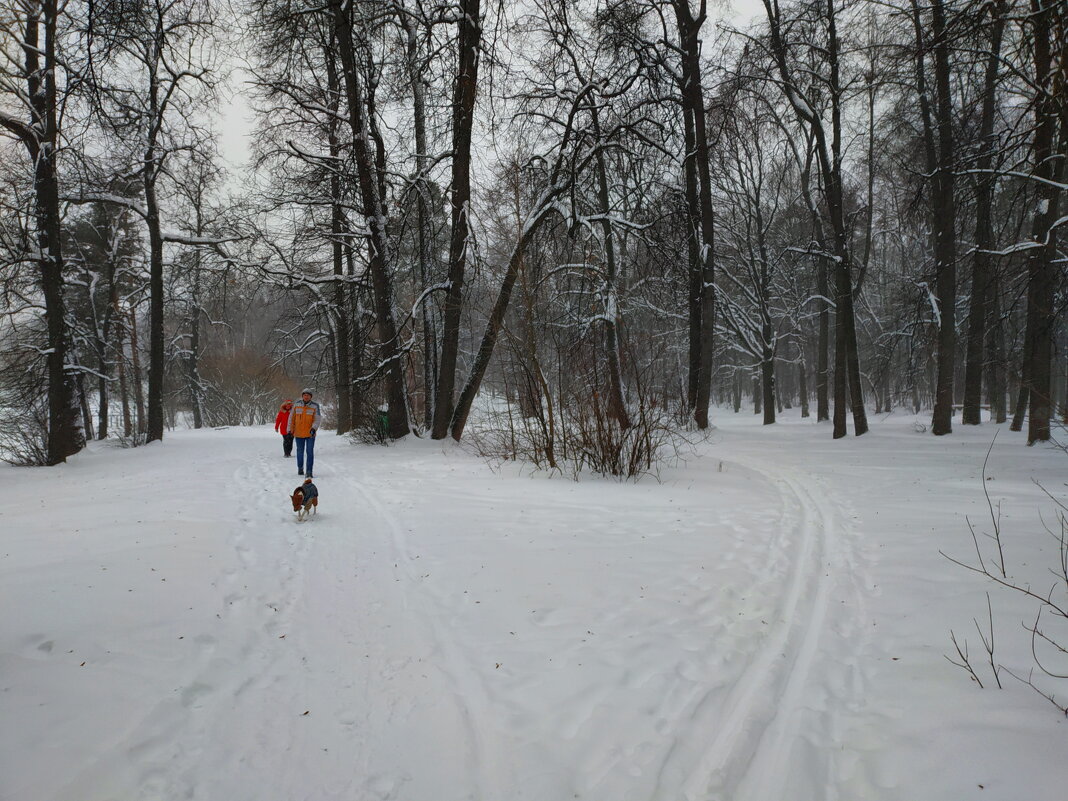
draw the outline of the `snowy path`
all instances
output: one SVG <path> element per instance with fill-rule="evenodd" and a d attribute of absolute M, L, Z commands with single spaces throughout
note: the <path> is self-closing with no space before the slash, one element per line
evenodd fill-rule
<path fill-rule="evenodd" d="M 164 445 L 131 452 L 102 449 L 48 475 L 53 503 L 40 515 L 20 515 L 0 557 L 0 604 L 20 612 L 0 633 L 0 714 L 20 724 L 0 733 L 0 797 L 6 801 L 125 799 L 420 801 L 607 801 L 733 801 L 940 798 L 976 784 L 970 774 L 918 785 L 909 772 L 939 758 L 929 739 L 938 719 L 914 715 L 912 698 L 938 706 L 896 675 L 898 654 L 936 666 L 947 707 L 966 697 L 968 685 L 942 667 L 943 629 L 894 624 L 901 612 L 881 588 L 902 581 L 920 608 L 949 573 L 941 558 L 917 571 L 910 559 L 920 539 L 900 536 L 907 510 L 879 519 L 940 475 L 918 456 L 893 482 L 879 470 L 886 453 L 813 439 L 812 427 L 789 426 L 771 432 L 730 420 L 696 459 L 637 485 L 530 477 L 508 465 L 498 473 L 456 449 L 425 442 L 355 448 L 329 436 L 318 444 L 316 482 L 323 496 L 317 517 L 298 526 L 287 507 L 296 472 L 265 429 L 178 433 Z M 13 518 L 5 499 L 27 494 L 42 472 L 8 470 L 0 480 L 0 525 Z M 855 512 L 871 487 L 883 485 L 885 504 Z M 114 485 L 123 487 L 120 501 L 99 502 Z M 1030 797 L 1050 801 L 1041 783 Z"/>

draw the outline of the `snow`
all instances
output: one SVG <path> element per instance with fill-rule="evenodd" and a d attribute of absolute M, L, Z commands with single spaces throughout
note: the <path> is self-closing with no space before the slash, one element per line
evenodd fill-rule
<path fill-rule="evenodd" d="M 636 484 L 545 477 L 509 463 L 495 470 L 454 445 L 412 439 L 391 447 L 355 446 L 324 432 L 317 446 L 318 515 L 297 525 L 287 496 L 298 483 L 294 461 L 282 459 L 280 438 L 267 427 L 173 432 L 163 442 L 129 451 L 98 443 L 65 466 L 0 470 L 0 797 L 6 801 L 116 799 L 398 799 L 418 801 L 535 799 L 766 801 L 1004 799 L 1061 801 L 1068 778 L 1065 719 L 1033 690 L 1005 677 L 1006 689 L 981 689 L 948 662 L 950 628 L 981 654 L 972 618 L 986 619 L 986 591 L 991 591 L 1000 662 L 1026 675 L 1032 607 L 943 558 L 939 550 L 968 561 L 973 548 L 964 517 L 989 532 L 980 468 L 995 426 L 970 427 L 940 439 L 918 431 L 912 416 L 889 415 L 865 437 L 831 441 L 828 427 L 793 417 L 764 428 L 752 414 L 717 413 L 718 428 L 688 461 Z M 1028 448 L 1006 429 L 997 438 L 988 469 L 990 496 L 1000 502 L 1009 565 L 1048 584 L 1057 546 L 1039 526 L 1052 507 L 1032 478 L 1063 497 L 1068 455 L 1051 448 Z"/>

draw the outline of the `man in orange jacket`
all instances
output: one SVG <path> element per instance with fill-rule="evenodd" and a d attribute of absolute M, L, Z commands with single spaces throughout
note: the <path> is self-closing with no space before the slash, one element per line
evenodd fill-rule
<path fill-rule="evenodd" d="M 302 402 L 294 405 L 289 415 L 288 432 L 294 436 L 296 443 L 298 474 L 305 475 L 304 467 L 305 453 L 307 454 L 307 474 L 309 478 L 313 477 L 314 448 L 315 436 L 321 420 L 321 411 L 318 403 L 312 401 L 312 391 L 306 387 L 302 392 Z"/>

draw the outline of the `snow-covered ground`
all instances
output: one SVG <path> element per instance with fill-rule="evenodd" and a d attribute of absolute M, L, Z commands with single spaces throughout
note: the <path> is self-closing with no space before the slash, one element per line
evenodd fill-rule
<path fill-rule="evenodd" d="M 990 531 L 980 472 L 993 425 L 938 438 L 915 431 L 913 418 L 896 414 L 875 422 L 871 435 L 832 443 L 828 427 L 790 417 L 774 428 L 721 411 L 716 432 L 689 461 L 637 484 L 547 478 L 508 464 L 497 471 L 452 445 L 412 440 L 391 447 L 353 446 L 325 432 L 315 455 L 320 514 L 306 524 L 295 524 L 287 496 L 297 484 L 294 461 L 281 458 L 280 438 L 265 428 L 174 432 L 161 444 L 130 451 L 99 444 L 57 469 L 0 468 L 0 795 L 5 801 L 175 800 L 230 801 L 513 801 L 698 801 L 962 801 L 966 799 L 1063 801 L 1068 783 L 1068 723 L 1035 692 L 1002 674 L 1007 689 L 981 689 L 947 661 L 950 628 L 967 639 L 985 684 L 990 675 L 972 618 L 986 621 L 986 583 L 939 555 L 939 549 L 968 560 L 973 549 L 964 516 Z M 1057 544 L 1040 528 L 1053 509 L 1032 478 L 1064 496 L 1068 456 L 1051 448 L 1025 448 L 1019 436 L 1003 430 L 990 457 L 988 489 L 1002 507 L 1009 572 L 1050 585 Z M 1024 622 L 1035 608 L 1003 592 L 993 594 L 997 660 L 1026 674 L 1031 658 Z"/>

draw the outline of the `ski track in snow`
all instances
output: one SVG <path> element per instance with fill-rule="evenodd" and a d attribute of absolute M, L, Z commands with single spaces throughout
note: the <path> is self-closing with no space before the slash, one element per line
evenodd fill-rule
<path fill-rule="evenodd" d="M 860 652 L 869 642 L 864 629 L 863 576 L 844 521 L 848 515 L 806 476 L 791 470 L 743 459 L 743 463 L 778 489 L 783 505 L 781 524 L 750 592 L 766 593 L 775 602 L 775 620 L 728 690 L 701 684 L 679 666 L 680 681 L 666 693 L 658 711 L 659 728 L 670 745 L 629 738 L 624 730 L 584 755 L 585 792 L 592 798 L 617 783 L 619 773 L 639 752 L 662 750 L 652 800 L 669 797 L 755 801 L 783 797 L 793 781 L 794 797 L 818 799 L 834 781 L 834 756 L 842 730 L 840 709 L 859 709 L 863 696 L 863 678 L 858 666 Z M 498 761 L 488 748 L 486 733 L 494 729 L 494 712 L 489 694 L 449 631 L 432 615 L 435 650 L 444 656 L 442 668 L 464 721 L 468 764 L 475 798 L 506 798 L 513 776 L 487 773 Z M 390 498 L 390 482 L 367 475 L 351 484 L 391 535 L 395 558 L 409 592 L 430 593 L 407 546 L 403 522 L 389 509 L 403 506 L 404 497 Z M 599 704 L 608 701 L 609 690 L 591 687 L 585 698 L 576 698 L 574 708 L 559 710 L 564 738 L 572 737 Z M 842 647 L 832 648 L 834 664 L 820 664 L 820 645 L 830 639 L 851 643 L 852 658 L 842 661 Z M 810 682 L 822 680 L 826 709 L 809 709 Z M 428 602 L 408 597 L 410 607 L 448 609 L 448 597 L 437 593 Z M 699 663 L 715 663 L 716 638 L 713 634 Z M 812 783 L 799 795 L 790 767 Z M 701 601 L 710 615 L 719 612 L 705 597 Z M 735 559 L 737 546 L 721 556 L 726 562 Z M 845 576 L 850 579 L 845 587 L 831 586 Z M 834 590 L 839 606 L 831 609 Z"/>
<path fill-rule="evenodd" d="M 858 709 L 863 699 L 863 678 L 859 668 L 859 654 L 869 641 L 864 634 L 863 578 L 857 573 L 859 563 L 844 526 L 845 514 L 814 481 L 795 470 L 743 458 L 738 462 L 767 479 L 782 496 L 783 512 L 777 537 L 768 545 L 768 564 L 754 576 L 753 591 L 775 599 L 775 612 L 768 631 L 724 695 L 720 687 L 710 687 L 691 707 L 675 736 L 676 746 L 668 753 L 661 770 L 661 784 L 654 799 L 678 794 L 689 801 L 761 801 L 788 797 L 834 801 L 834 795 L 825 795 L 834 785 L 834 754 L 842 728 L 840 709 Z M 842 649 L 836 646 L 828 651 L 836 663 L 820 663 L 820 648 L 831 639 L 851 642 L 852 658 L 840 664 Z M 833 696 L 823 710 L 809 708 L 810 684 L 822 679 L 824 696 Z M 835 588 L 835 580 L 852 576 L 848 586 Z M 839 590 L 838 608 L 832 608 L 832 593 Z M 708 742 L 695 757 L 694 743 Z M 782 576 L 781 561 L 787 558 L 787 574 Z"/>
<path fill-rule="evenodd" d="M 446 599 L 434 596 L 432 605 L 413 597 L 413 592 L 427 593 L 418 568 L 407 546 L 407 540 L 403 523 L 389 508 L 389 504 L 380 502 L 376 495 L 385 491 L 384 485 L 376 484 L 373 492 L 367 488 L 368 477 L 365 473 L 356 478 L 347 477 L 346 482 L 358 495 L 362 504 L 372 510 L 371 524 L 377 523 L 387 529 L 392 550 L 391 559 L 399 572 L 405 607 L 417 612 L 433 643 L 433 653 L 441 658 L 432 663 L 443 676 L 451 692 L 451 699 L 463 723 L 464 759 L 466 770 L 471 779 L 471 797 L 478 799 L 492 797 L 485 794 L 486 780 L 483 774 L 495 762 L 485 755 L 487 746 L 479 723 L 488 717 L 484 711 L 487 705 L 485 688 L 478 682 L 478 675 L 465 660 L 449 632 L 445 631 L 439 615 L 426 613 L 434 606 L 442 608 Z"/>

